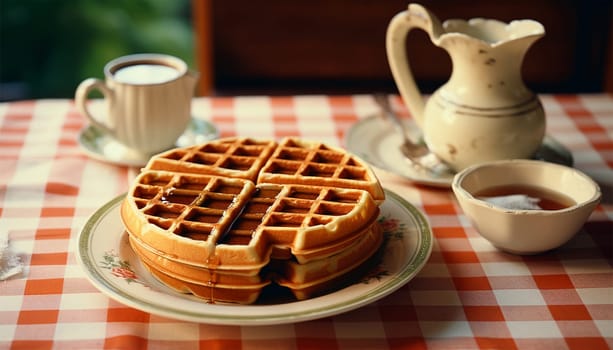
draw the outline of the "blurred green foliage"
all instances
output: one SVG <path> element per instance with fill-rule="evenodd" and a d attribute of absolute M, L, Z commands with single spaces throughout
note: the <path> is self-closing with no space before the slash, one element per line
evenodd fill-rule
<path fill-rule="evenodd" d="M 102 77 L 104 64 L 114 58 L 128 54 L 150 52 L 170 54 L 182 58 L 193 68 L 194 52 L 189 0 L 111 0 L 99 1 L 77 0 L 0 0 L 0 90 L 0 100 L 13 87 L 18 86 L 19 93 L 17 98 L 32 98 L 73 97 L 77 85 L 87 77 Z"/>

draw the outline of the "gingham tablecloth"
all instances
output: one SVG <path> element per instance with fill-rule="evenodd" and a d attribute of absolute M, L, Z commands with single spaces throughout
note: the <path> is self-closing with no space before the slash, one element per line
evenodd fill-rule
<path fill-rule="evenodd" d="M 424 212 L 430 222 L 435 241 L 431 257 L 421 272 L 405 286 L 385 298 L 351 312 L 312 321 L 271 326 L 221 326 L 177 321 L 132 309 L 104 296 L 88 281 L 76 261 L 76 237 L 91 214 L 107 202 L 125 191 L 137 170 L 91 159 L 80 150 L 76 135 L 86 124 L 71 100 L 20 101 L 0 104 L 0 230 L 8 234 L 10 251 L 23 260 L 25 270 L 0 284 L 0 348 L 9 349 L 175 349 L 425 349 L 600 349 L 613 348 L 613 271 L 612 267 L 613 203 L 613 95 L 541 95 L 548 117 L 548 133 L 572 151 L 576 167 L 600 182 L 605 198 L 573 241 L 554 251 L 534 256 L 517 256 L 499 252 L 481 238 L 462 213 L 451 191 L 420 186 L 396 176 L 378 170 L 381 182 Z M 193 113 L 216 124 L 222 137 L 234 135 L 262 137 L 302 136 L 342 146 L 345 133 L 353 123 L 378 111 L 371 96 L 315 96 L 195 98 Z M 396 95 L 394 105 L 403 116 L 409 116 Z"/>

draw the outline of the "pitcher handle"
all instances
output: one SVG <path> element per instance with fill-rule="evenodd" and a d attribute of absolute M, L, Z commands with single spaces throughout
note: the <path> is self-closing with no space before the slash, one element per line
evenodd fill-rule
<path fill-rule="evenodd" d="M 80 83 L 75 94 L 75 102 L 78 109 L 91 123 L 106 133 L 113 135 L 115 134 L 114 130 L 98 120 L 90 113 L 87 102 L 89 93 L 94 90 L 98 90 L 103 94 L 105 99 L 113 99 L 113 91 L 106 85 L 104 81 L 94 78 L 88 78 Z M 108 103 L 112 103 L 112 101 L 108 101 Z"/>
<path fill-rule="evenodd" d="M 434 40 L 442 34 L 443 28 L 437 17 L 424 7 L 418 4 L 409 4 L 407 10 L 399 13 L 393 17 L 388 26 L 386 36 L 386 46 L 387 56 L 392 74 L 399 91 L 408 108 L 419 127 L 423 129 L 424 110 L 425 104 L 420 91 L 417 86 L 413 75 L 410 66 L 405 45 L 407 36 L 410 31 L 415 28 L 423 30 L 429 34 L 431 40 Z"/>

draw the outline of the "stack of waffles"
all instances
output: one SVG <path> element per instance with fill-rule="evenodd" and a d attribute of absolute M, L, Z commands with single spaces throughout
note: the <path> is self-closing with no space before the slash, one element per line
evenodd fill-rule
<path fill-rule="evenodd" d="M 210 302 L 254 303 L 262 293 L 264 287 L 272 283 L 288 288 L 297 299 L 305 299 L 339 287 L 364 266 L 382 244 L 382 233 L 377 222 L 379 211 L 378 205 L 384 200 L 384 193 L 375 175 L 363 161 L 341 149 L 289 137 L 281 142 L 243 138 L 225 138 L 190 147 L 174 149 L 154 156 L 134 181 L 122 205 L 121 214 L 133 249 L 147 268 L 161 281 L 176 290 L 196 295 Z"/>

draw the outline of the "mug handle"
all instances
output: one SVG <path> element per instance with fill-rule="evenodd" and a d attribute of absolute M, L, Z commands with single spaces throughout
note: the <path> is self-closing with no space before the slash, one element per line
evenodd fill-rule
<path fill-rule="evenodd" d="M 406 39 L 410 31 L 415 28 L 423 30 L 428 33 L 431 41 L 436 40 L 444 30 L 438 18 L 428 10 L 422 6 L 417 4 L 409 4 L 408 9 L 399 13 L 393 17 L 388 26 L 386 36 L 386 48 L 388 60 L 392 74 L 401 96 L 419 127 L 423 129 L 424 112 L 425 104 L 420 91 L 417 86 L 413 75 L 411 71 L 406 48 Z"/>
<path fill-rule="evenodd" d="M 101 80 L 94 78 L 88 78 L 80 83 L 75 94 L 75 100 L 78 110 L 89 119 L 91 123 L 103 131 L 111 135 L 115 134 L 114 130 L 113 130 L 106 125 L 95 118 L 90 112 L 87 104 L 88 96 L 91 91 L 98 90 L 104 95 L 105 99 L 113 99 L 113 91 Z M 112 104 L 112 101 L 108 102 Z"/>

